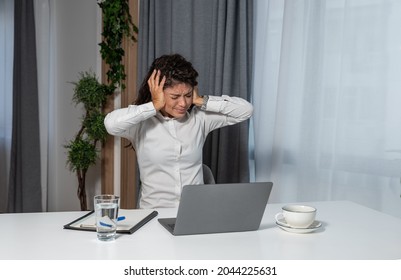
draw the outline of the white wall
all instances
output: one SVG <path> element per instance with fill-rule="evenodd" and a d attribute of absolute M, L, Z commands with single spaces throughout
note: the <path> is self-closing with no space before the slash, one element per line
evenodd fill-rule
<path fill-rule="evenodd" d="M 98 44 L 100 40 L 100 9 L 94 0 L 80 0 L 58 1 L 50 1 L 50 25 L 52 37 L 50 41 L 50 75 L 49 85 L 48 108 L 49 116 L 47 124 L 41 123 L 43 127 L 48 127 L 47 151 L 42 151 L 48 155 L 43 157 L 42 165 L 47 166 L 47 176 L 43 180 L 47 186 L 47 211 L 81 210 L 77 194 L 77 179 L 74 173 L 70 172 L 66 164 L 67 158 L 66 150 L 63 146 L 78 132 L 83 111 L 72 103 L 73 91 L 73 86 L 70 82 L 76 82 L 80 72 L 92 70 L 100 77 L 100 58 Z M 94 194 L 100 192 L 100 163 L 95 167 L 91 167 L 88 173 L 87 192 L 88 197 L 92 198 Z M 88 199 L 88 206 L 92 207 L 92 200 Z M 45 103 L 41 104 L 46 107 Z"/>

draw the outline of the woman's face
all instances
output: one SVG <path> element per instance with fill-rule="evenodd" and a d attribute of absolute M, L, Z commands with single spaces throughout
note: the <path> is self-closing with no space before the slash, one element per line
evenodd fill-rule
<path fill-rule="evenodd" d="M 165 116 L 172 118 L 181 118 L 186 115 L 187 111 L 192 104 L 193 96 L 193 88 L 189 85 L 184 83 L 180 83 L 173 86 L 164 89 L 165 102 L 165 106 L 161 109 L 161 113 Z"/>

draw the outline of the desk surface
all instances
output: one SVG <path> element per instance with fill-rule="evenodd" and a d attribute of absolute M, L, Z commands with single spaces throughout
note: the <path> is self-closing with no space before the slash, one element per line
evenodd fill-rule
<path fill-rule="evenodd" d="M 183 236 L 174 237 L 158 223 L 157 218 L 174 217 L 177 209 L 157 209 L 159 216 L 131 235 L 119 235 L 115 241 L 109 242 L 98 241 L 94 232 L 75 231 L 63 229 L 63 225 L 81 216 L 83 212 L 60 212 L 13 214 L 0 214 L 1 229 L 0 234 L 0 259 L 42 259 L 58 259 L 62 260 L 75 259 L 141 259 L 145 260 L 190 259 L 273 259 L 277 260 L 318 259 L 338 260 L 343 259 L 374 259 L 378 260 L 401 259 L 401 219 L 346 201 L 331 201 L 329 202 L 312 202 L 307 204 L 317 206 L 317 219 L 323 223 L 322 228 L 312 233 L 304 234 L 289 233 L 276 226 L 274 216 L 280 209 L 283 204 L 268 204 L 259 231 Z"/>

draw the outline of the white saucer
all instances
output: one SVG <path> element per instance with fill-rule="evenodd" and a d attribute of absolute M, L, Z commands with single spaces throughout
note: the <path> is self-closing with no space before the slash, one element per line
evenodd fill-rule
<path fill-rule="evenodd" d="M 307 228 L 296 228 L 292 227 L 286 223 L 284 219 L 279 219 L 276 223 L 280 228 L 286 231 L 294 233 L 309 233 L 314 231 L 318 229 L 322 226 L 322 223 L 316 220 Z"/>

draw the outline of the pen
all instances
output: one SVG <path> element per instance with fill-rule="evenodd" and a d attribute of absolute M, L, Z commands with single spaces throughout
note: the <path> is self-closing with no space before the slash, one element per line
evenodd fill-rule
<path fill-rule="evenodd" d="M 83 228 L 92 228 L 90 229 L 95 228 L 97 227 L 93 224 L 81 224 L 80 227 Z"/>
<path fill-rule="evenodd" d="M 94 228 L 97 226 L 93 224 L 81 224 L 80 227 L 83 228 Z M 101 226 L 112 227 L 112 225 L 106 223 L 100 222 L 99 222 Z M 121 216 L 117 218 L 117 221 L 120 221 L 125 220 L 125 216 Z"/>

